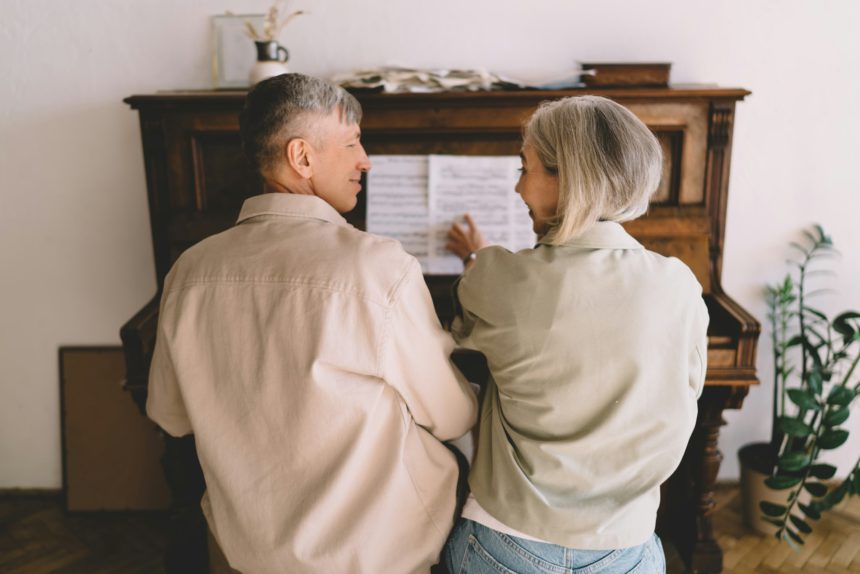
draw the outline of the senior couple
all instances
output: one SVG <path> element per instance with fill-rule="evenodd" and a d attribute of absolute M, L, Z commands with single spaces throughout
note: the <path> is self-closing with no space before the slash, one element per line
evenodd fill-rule
<path fill-rule="evenodd" d="M 607 99 L 585 96 L 542 104 L 525 125 L 518 193 L 528 207 L 539 241 L 535 248 L 513 253 L 485 243 L 473 222 L 451 229 L 449 248 L 468 262 L 455 290 L 459 312 L 449 334 L 439 324 L 418 263 L 397 242 L 355 230 L 339 215 L 354 208 L 362 174 L 372 167 L 360 141 L 361 105 L 341 88 L 311 77 L 290 73 L 261 82 L 248 95 L 240 120 L 243 148 L 271 191 L 245 201 L 235 227 L 198 243 L 179 258 L 165 281 L 147 408 L 150 417 L 172 436 L 194 434 L 207 488 L 202 504 L 211 532 L 234 569 L 247 574 L 322 573 L 464 573 L 665 572 L 662 548 L 654 532 L 660 485 L 679 464 L 696 418 L 696 401 L 704 386 L 707 314 L 696 278 L 681 262 L 645 250 L 619 223 L 643 215 L 661 174 L 661 152 L 657 140 L 631 112 Z M 475 426 L 477 401 L 469 385 L 449 360 L 455 343 L 486 354 L 491 377 L 483 396 L 476 453 L 469 475 L 470 493 L 460 516 L 455 516 L 458 463 L 444 442 L 461 436 Z"/>

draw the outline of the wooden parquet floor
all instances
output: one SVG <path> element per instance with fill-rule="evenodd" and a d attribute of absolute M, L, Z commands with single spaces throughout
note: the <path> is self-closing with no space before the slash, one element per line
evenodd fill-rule
<path fill-rule="evenodd" d="M 168 517 L 162 513 L 114 513 L 66 514 L 59 495 L 17 496 L 0 494 L 0 574 L 161 574 Z M 779 573 L 860 573 L 860 497 L 848 499 L 814 525 L 815 530 L 799 553 L 787 546 L 749 531 L 742 523 L 737 485 L 720 486 L 717 494 L 718 506 L 715 516 L 716 533 L 724 552 L 724 574 Z M 681 563 L 671 548 L 667 548 L 668 574 L 684 574 Z"/>
<path fill-rule="evenodd" d="M 61 495 L 20 496 L 0 494 L 0 574 L 158 574 L 164 572 L 161 565 L 166 543 L 164 534 L 168 521 L 166 513 L 145 513 L 141 512 L 66 514 Z"/>
<path fill-rule="evenodd" d="M 805 538 L 806 542 L 797 552 L 786 543 L 779 544 L 773 537 L 764 537 L 746 528 L 743 523 L 739 492 L 736 485 L 720 487 L 717 493 L 718 508 L 715 515 L 714 524 L 718 540 L 724 552 L 724 574 L 775 573 L 802 573 L 807 574 L 860 572 L 860 497 L 847 498 L 841 504 L 824 515 L 820 521 L 812 522 L 813 533 Z"/>

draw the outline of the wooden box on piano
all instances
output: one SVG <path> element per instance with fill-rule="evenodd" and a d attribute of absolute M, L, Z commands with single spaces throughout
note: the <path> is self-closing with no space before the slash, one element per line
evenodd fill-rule
<path fill-rule="evenodd" d="M 363 107 L 362 139 L 369 154 L 518 155 L 522 124 L 542 100 L 595 93 L 612 99 L 631 109 L 657 135 L 664 152 L 663 179 L 648 214 L 624 226 L 649 249 L 685 260 L 703 285 L 710 317 L 707 379 L 696 428 L 680 468 L 664 486 L 657 531 L 673 542 L 690 567 L 699 572 L 720 572 L 723 555 L 712 533 L 710 515 L 714 509 L 713 488 L 722 456 L 716 447 L 723 408 L 739 408 L 750 385 L 755 384 L 755 355 L 759 326 L 755 319 L 721 290 L 721 273 L 735 104 L 749 94 L 746 90 L 705 87 L 577 90 L 555 92 L 523 91 L 423 94 L 356 94 Z M 140 407 L 145 403 L 148 368 L 153 346 L 161 285 L 172 263 L 185 248 L 206 237 L 232 226 L 244 199 L 261 191 L 261 184 L 241 155 L 237 120 L 245 92 L 175 92 L 131 97 L 125 100 L 140 116 L 154 252 L 159 293 L 120 329 L 127 357 L 128 387 Z M 426 276 L 442 324 L 451 321 L 451 276 Z M 363 230 L 367 189 L 360 194 L 358 206 L 346 219 Z M 456 358 L 467 369 L 480 375 L 481 360 L 466 354 Z"/>

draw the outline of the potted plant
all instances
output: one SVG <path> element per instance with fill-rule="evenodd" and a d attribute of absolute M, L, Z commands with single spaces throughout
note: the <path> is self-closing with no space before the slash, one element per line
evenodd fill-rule
<path fill-rule="evenodd" d="M 819 519 L 822 513 L 837 504 L 847 495 L 860 494 L 860 458 L 845 479 L 837 483 L 827 482 L 835 476 L 836 468 L 819 460 L 824 451 L 838 448 L 846 442 L 849 432 L 842 426 L 850 416 L 851 403 L 860 393 L 860 312 L 846 311 L 830 320 L 826 314 L 810 305 L 810 298 L 823 290 L 810 291 L 809 282 L 813 277 L 832 274 L 820 264 L 836 253 L 831 240 L 819 225 L 806 233 L 804 243 L 792 243 L 799 256 L 790 262 L 793 267 L 782 282 L 766 288 L 773 349 L 774 380 L 771 442 L 746 445 L 739 453 L 742 470 L 741 488 L 747 522 L 757 531 L 773 533 L 779 539 L 798 544 L 804 544 L 804 536 L 812 532 L 811 522 Z"/>

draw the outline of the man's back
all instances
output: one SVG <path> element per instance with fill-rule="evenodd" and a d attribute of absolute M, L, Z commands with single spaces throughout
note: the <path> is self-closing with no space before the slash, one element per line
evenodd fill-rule
<path fill-rule="evenodd" d="M 166 280 L 147 411 L 164 429 L 176 436 L 193 432 L 208 486 L 203 505 L 211 527 L 232 566 L 245 572 L 426 572 L 435 559 L 452 524 L 457 467 L 452 455 L 436 440 L 453 438 L 467 431 L 474 418 L 474 398 L 446 359 L 453 345 L 438 325 L 416 261 L 404 253 L 397 243 L 365 234 L 349 227 L 330 205 L 315 197 L 273 193 L 247 200 L 237 226 L 186 251 Z"/>

